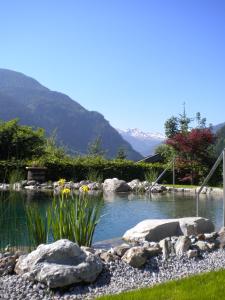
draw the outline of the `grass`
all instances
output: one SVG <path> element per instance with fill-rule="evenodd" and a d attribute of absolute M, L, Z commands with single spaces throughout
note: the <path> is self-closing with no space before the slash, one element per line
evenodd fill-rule
<path fill-rule="evenodd" d="M 225 294 L 224 290 L 225 282 L 225 270 L 221 270 L 216 272 L 211 272 L 193 276 L 180 280 L 172 281 L 154 286 L 155 287 L 141 289 L 116 295 L 104 296 L 96 299 L 107 300 L 145 300 L 143 299 L 152 300 L 204 300 L 210 300 L 225 299 Z"/>
<path fill-rule="evenodd" d="M 172 187 L 174 186 L 176 188 L 197 188 L 201 186 L 198 185 L 190 185 L 178 184 L 172 185 L 174 184 L 164 184 L 165 186 Z"/>

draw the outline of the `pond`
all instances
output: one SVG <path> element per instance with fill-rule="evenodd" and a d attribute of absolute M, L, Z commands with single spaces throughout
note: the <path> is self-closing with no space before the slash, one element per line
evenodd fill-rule
<path fill-rule="evenodd" d="M 148 195 L 126 194 L 104 195 L 104 204 L 101 213 L 101 219 L 96 228 L 94 236 L 94 242 L 121 237 L 127 229 L 131 228 L 139 222 L 145 219 L 156 219 L 185 217 L 192 216 L 196 216 L 196 196 L 194 195 L 179 193 L 168 193 L 166 194 L 156 194 Z M 27 241 L 27 232 L 24 215 L 24 203 L 37 203 L 44 212 L 47 208 L 52 198 L 52 193 L 37 193 L 30 192 L 0 192 L 0 246 L 12 245 L 26 245 Z M 223 200 L 222 195 L 201 195 L 199 202 L 199 216 L 209 218 L 215 225 L 218 230 L 223 224 Z"/>

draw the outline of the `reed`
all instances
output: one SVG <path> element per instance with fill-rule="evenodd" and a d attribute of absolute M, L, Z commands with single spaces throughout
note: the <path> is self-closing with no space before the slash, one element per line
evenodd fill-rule
<path fill-rule="evenodd" d="M 29 245 L 31 247 L 35 247 L 41 244 L 46 243 L 47 243 L 48 239 L 48 232 L 47 219 L 46 214 L 43 214 L 37 204 L 33 203 L 34 204 L 27 205 L 25 209 L 25 213 L 27 228 L 28 229 Z"/>
<path fill-rule="evenodd" d="M 102 204 L 102 198 L 100 198 L 90 199 L 87 193 L 77 195 L 65 195 L 61 194 L 53 199 L 52 205 L 48 209 L 48 226 L 51 232 L 52 236 L 54 240 L 65 238 L 77 243 L 79 245 L 87 246 L 91 246 L 95 229 L 100 219 L 100 215 Z"/>

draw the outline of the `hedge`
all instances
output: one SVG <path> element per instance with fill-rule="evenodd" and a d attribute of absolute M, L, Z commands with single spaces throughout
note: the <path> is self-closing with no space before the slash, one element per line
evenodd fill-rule
<path fill-rule="evenodd" d="M 47 173 L 46 179 L 54 181 L 60 178 L 64 178 L 67 180 L 78 181 L 82 180 L 87 179 L 91 171 L 92 172 L 101 175 L 102 179 L 111 178 L 115 177 L 126 181 L 130 181 L 136 179 L 144 180 L 146 172 L 153 170 L 159 174 L 163 171 L 165 167 L 163 164 L 157 163 L 152 164 L 146 163 L 135 163 L 131 161 L 124 160 L 107 160 L 99 158 L 87 159 L 80 159 L 82 158 L 74 159 L 69 158 L 65 159 L 42 159 L 39 164 L 47 167 Z M 11 161 L 0 161 L 0 181 L 3 182 L 9 180 L 10 173 L 14 170 L 18 170 L 25 173 L 25 168 L 27 165 L 31 165 L 31 162 L 17 161 L 9 162 Z M 171 172 L 167 172 L 161 181 L 171 183 L 172 177 Z"/>

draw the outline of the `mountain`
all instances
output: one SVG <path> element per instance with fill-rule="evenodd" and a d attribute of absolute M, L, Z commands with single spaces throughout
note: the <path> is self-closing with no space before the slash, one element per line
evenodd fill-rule
<path fill-rule="evenodd" d="M 223 123 L 222 123 L 212 126 L 212 131 L 215 133 L 217 133 L 221 128 L 225 126 L 225 122 Z"/>
<path fill-rule="evenodd" d="M 131 144 L 133 148 L 144 156 L 148 156 L 154 154 L 154 152 L 155 148 L 165 140 L 165 136 L 160 133 L 156 133 L 144 132 L 136 128 L 132 129 L 123 130 L 117 129 L 118 131 L 125 140 Z"/>
<path fill-rule="evenodd" d="M 89 111 L 73 100 L 65 94 L 50 90 L 42 85 L 37 81 L 21 73 L 4 69 L 0 69 L 0 119 L 7 121 L 14 118 L 19 118 L 21 124 L 44 128 L 47 134 L 51 134 L 56 129 L 58 142 L 66 146 L 70 152 L 83 154 L 87 153 L 88 144 L 94 141 L 97 137 L 101 136 L 102 148 L 107 151 L 106 155 L 109 157 L 114 157 L 120 147 L 126 150 L 128 158 L 134 160 L 138 160 L 142 158 L 140 154 L 132 148 L 130 144 L 122 138 L 119 134 L 100 113 L 93 111 Z"/>

